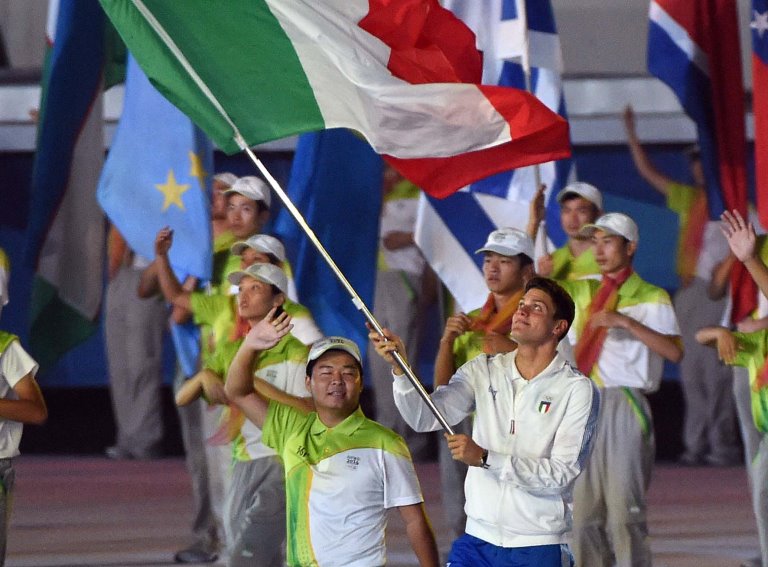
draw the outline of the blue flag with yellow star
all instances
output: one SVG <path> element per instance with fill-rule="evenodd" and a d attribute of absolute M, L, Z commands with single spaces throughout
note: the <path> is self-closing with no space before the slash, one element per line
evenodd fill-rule
<path fill-rule="evenodd" d="M 170 261 L 180 280 L 190 275 L 206 280 L 211 277 L 212 245 L 209 200 L 213 163 L 212 145 L 205 135 L 189 119 L 154 88 L 133 58 L 129 56 L 123 111 L 97 188 L 97 198 L 104 211 L 135 252 L 149 259 L 154 258 L 155 235 L 164 225 L 174 229 L 174 241 L 169 255 Z"/>

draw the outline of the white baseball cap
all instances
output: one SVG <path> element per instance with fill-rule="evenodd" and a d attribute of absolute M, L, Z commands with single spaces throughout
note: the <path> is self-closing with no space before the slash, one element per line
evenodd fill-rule
<path fill-rule="evenodd" d="M 575 182 L 568 185 L 560 191 L 558 193 L 556 197 L 557 202 L 561 203 L 566 195 L 571 194 L 575 194 L 587 200 L 596 206 L 601 211 L 603 207 L 602 194 L 595 186 L 585 182 Z"/>
<path fill-rule="evenodd" d="M 228 187 L 232 187 L 239 177 L 230 172 L 222 172 L 214 175 L 213 179 L 222 183 Z"/>
<path fill-rule="evenodd" d="M 622 213 L 608 213 L 598 218 L 594 223 L 585 225 L 581 230 L 583 233 L 591 235 L 597 230 L 601 230 L 610 234 L 621 236 L 631 242 L 639 242 L 639 231 L 635 222 L 628 216 Z"/>
<path fill-rule="evenodd" d="M 264 234 L 256 234 L 244 241 L 237 242 L 231 246 L 231 252 L 235 255 L 241 255 L 245 249 L 250 248 L 258 252 L 272 255 L 282 262 L 286 261 L 285 249 L 282 243 L 276 238 L 272 236 Z"/>
<path fill-rule="evenodd" d="M 356 343 L 346 338 L 338 336 L 331 336 L 319 340 L 312 344 L 308 357 L 308 361 L 313 361 L 318 359 L 321 355 L 330 350 L 341 350 L 351 355 L 358 363 L 362 365 L 361 355 L 358 347 Z"/>
<path fill-rule="evenodd" d="M 500 228 L 490 233 L 484 246 L 474 253 L 489 252 L 494 252 L 506 256 L 515 256 L 519 254 L 523 254 L 533 261 L 535 256 L 534 249 L 534 244 L 530 237 L 524 232 L 520 230 L 512 228 Z"/>
<path fill-rule="evenodd" d="M 255 263 L 242 270 L 230 273 L 228 277 L 229 282 L 235 286 L 239 285 L 242 279 L 247 276 L 269 284 L 274 285 L 282 292 L 287 294 L 288 284 L 287 277 L 282 269 L 271 264 L 263 263 Z"/>
<path fill-rule="evenodd" d="M 224 194 L 237 193 L 255 201 L 262 201 L 268 209 L 271 204 L 271 198 L 269 189 L 265 182 L 255 176 L 245 176 L 237 179 L 231 187 Z"/>

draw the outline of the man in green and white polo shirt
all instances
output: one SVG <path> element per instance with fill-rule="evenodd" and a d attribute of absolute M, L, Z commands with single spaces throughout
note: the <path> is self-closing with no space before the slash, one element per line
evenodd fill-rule
<path fill-rule="evenodd" d="M 261 429 L 248 420 L 242 419 L 238 436 L 232 441 L 233 459 L 231 482 L 224 506 L 225 526 L 230 553 L 229 566 L 281 566 L 281 547 L 285 534 L 285 498 L 282 463 L 274 451 L 263 443 Z M 270 264 L 258 263 L 228 275 L 229 282 L 240 289 L 237 298 L 239 316 L 253 326 L 276 310 L 280 309 L 285 299 L 287 280 L 283 270 Z M 302 396 L 307 347 L 289 333 L 253 358 L 247 370 L 250 382 L 256 377 L 293 396 Z"/>
<path fill-rule="evenodd" d="M 407 446 L 397 434 L 364 416 L 359 406 L 359 398 L 362 388 L 362 369 L 359 349 L 352 341 L 339 337 L 329 337 L 314 344 L 309 354 L 305 384 L 314 401 L 316 410 L 308 414 L 274 401 L 268 402 L 254 391 L 250 370 L 253 359 L 291 330 L 290 317 L 272 313 L 249 332 L 230 367 L 226 385 L 227 395 L 255 425 L 263 428 L 263 442 L 278 451 L 285 464 L 288 533 L 287 546 L 288 564 L 292 566 L 378 566 L 386 563 L 385 534 L 388 509 L 397 508 L 406 525 L 408 538 L 421 566 L 438 566 L 438 556 L 434 538 L 422 505 L 423 499 Z"/>
<path fill-rule="evenodd" d="M 664 359 L 677 363 L 682 357 L 680 332 L 670 298 L 666 291 L 642 280 L 631 268 L 639 239 L 639 232 L 634 220 L 621 213 L 608 213 L 585 227 L 592 239 L 596 259 L 602 273 L 602 280 L 584 280 L 560 282 L 572 297 L 577 307 L 576 318 L 569 334 L 579 370 L 590 377 L 602 392 L 595 445 L 584 472 L 575 483 L 573 494 L 574 502 L 573 535 L 576 565 L 607 567 L 615 563 L 619 565 L 648 566 L 652 565 L 646 518 L 646 492 L 652 468 L 655 447 L 650 407 L 644 393 L 656 391 L 661 381 Z"/>

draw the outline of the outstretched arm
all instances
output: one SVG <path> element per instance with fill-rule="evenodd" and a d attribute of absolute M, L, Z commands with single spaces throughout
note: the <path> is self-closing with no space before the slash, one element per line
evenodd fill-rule
<path fill-rule="evenodd" d="M 425 512 L 423 503 L 403 506 L 397 507 L 406 527 L 406 533 L 412 548 L 417 557 L 420 567 L 437 567 L 439 564 L 439 557 L 436 543 L 433 531 Z"/>
<path fill-rule="evenodd" d="M 166 300 L 174 306 L 188 310 L 191 308 L 190 299 L 191 292 L 184 290 L 181 284 L 175 276 L 169 262 L 168 253 L 172 244 L 173 236 L 173 232 L 170 228 L 166 227 L 158 232 L 155 242 L 155 252 L 156 256 L 155 261 L 157 276 L 161 291 Z"/>
<path fill-rule="evenodd" d="M 636 130 L 635 116 L 631 106 L 626 106 L 623 117 L 628 144 L 632 158 L 639 173 L 654 189 L 666 196 L 669 192 L 669 185 L 674 181 L 665 175 L 656 168 L 650 160 L 637 135 Z"/>
<path fill-rule="evenodd" d="M 529 205 L 529 217 L 526 232 L 535 243 L 540 225 L 544 218 L 546 210 L 544 197 L 544 193 L 546 189 L 546 185 L 540 184 Z"/>
<path fill-rule="evenodd" d="M 315 410 L 314 400 L 310 397 L 299 397 L 288 393 L 280 389 L 263 379 L 257 376 L 253 379 L 255 391 L 263 397 L 269 399 L 276 401 L 294 408 L 303 413 L 309 413 Z"/>
<path fill-rule="evenodd" d="M 723 327 L 705 327 L 696 332 L 695 340 L 701 344 L 711 346 L 716 346 L 719 358 L 729 364 L 733 362 L 735 358 L 737 350 L 737 344 L 734 336 L 729 330 Z"/>
<path fill-rule="evenodd" d="M 768 268 L 762 260 L 756 255 L 756 235 L 755 230 L 751 222 L 747 222 L 737 210 L 731 212 L 725 211 L 721 216 L 721 229 L 727 240 L 732 252 L 739 261 L 743 262 L 745 266 L 763 294 L 768 298 Z"/>
<path fill-rule="evenodd" d="M 18 399 L 10 399 L 6 398 L 0 399 L 0 419 L 10 420 L 23 423 L 42 424 L 47 418 L 47 408 L 39 387 L 31 372 L 18 381 L 13 388 L 16 394 Z"/>
<path fill-rule="evenodd" d="M 433 385 L 434 389 L 447 384 L 456 370 L 453 350 L 454 342 L 458 337 L 469 329 L 470 323 L 469 317 L 463 313 L 458 313 L 451 316 L 447 319 L 443 335 L 439 342 L 439 347 L 435 362 L 433 380 Z"/>
<path fill-rule="evenodd" d="M 712 276 L 708 289 L 708 297 L 714 301 L 721 299 L 726 296 L 731 270 L 737 258 L 732 254 L 730 254 L 713 269 Z"/>
<path fill-rule="evenodd" d="M 601 311 L 592 316 L 590 321 L 591 325 L 613 328 L 623 328 L 644 344 L 655 353 L 676 364 L 682 359 L 683 351 L 679 336 L 662 334 L 634 319 L 621 313 L 613 311 Z"/>
<path fill-rule="evenodd" d="M 225 385 L 225 392 L 229 400 L 238 406 L 248 418 L 259 427 L 262 427 L 267 415 L 268 401 L 255 391 L 252 368 L 255 358 L 258 353 L 273 347 L 291 330 L 290 318 L 285 312 L 275 318 L 276 308 L 273 308 L 265 318 L 258 323 L 250 330 L 236 354 L 229 368 Z"/>

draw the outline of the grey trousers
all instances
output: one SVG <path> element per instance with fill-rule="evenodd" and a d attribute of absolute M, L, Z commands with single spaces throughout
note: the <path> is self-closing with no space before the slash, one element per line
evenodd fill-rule
<path fill-rule="evenodd" d="M 652 563 L 646 518 L 646 493 L 650 480 L 655 450 L 655 445 L 649 404 L 640 390 L 619 388 L 602 388 L 601 393 L 598 426 L 591 455 L 585 469 L 576 480 L 573 495 L 573 551 L 577 567 L 650 567 Z M 633 404 L 626 391 L 632 396 Z"/>
<path fill-rule="evenodd" d="M 15 473 L 12 458 L 0 459 L 0 567 L 5 564 L 5 560 L 7 545 L 7 534 L 10 523 L 10 519 L 12 507 L 13 490 L 15 481 Z"/>
<path fill-rule="evenodd" d="M 419 296 L 421 289 L 421 278 L 398 271 L 381 271 L 377 274 L 374 304 L 374 314 L 379 323 L 401 337 L 410 361 L 415 362 L 418 356 L 418 336 Z M 404 438 L 414 458 L 418 460 L 425 452 L 432 438 L 431 434 L 415 432 L 407 425 L 399 413 L 393 402 L 391 366 L 377 355 L 374 348 L 369 344 L 368 351 L 368 363 L 375 394 L 376 421 L 393 430 Z"/>
<path fill-rule="evenodd" d="M 232 543 L 229 549 L 229 567 L 279 567 L 282 563 L 282 556 L 286 533 L 285 491 L 283 466 L 277 457 L 266 457 L 248 461 L 236 461 L 233 467 L 231 483 L 225 504 L 225 523 L 227 534 L 227 541 Z"/>
<path fill-rule="evenodd" d="M 220 540 L 223 536 L 223 506 L 229 478 L 228 470 L 231 453 L 229 445 L 213 447 L 205 441 L 214 433 L 218 425 L 218 417 L 221 412 L 218 408 L 211 412 L 204 401 L 200 399 L 186 406 L 177 407 L 185 454 L 185 463 L 191 481 L 194 511 L 192 529 L 195 540 L 194 545 L 210 552 L 221 551 Z M 186 378 L 178 366 L 175 381 L 175 389 L 178 389 Z"/>
<path fill-rule="evenodd" d="M 679 289 L 674 298 L 674 307 L 680 325 L 685 355 L 680 364 L 680 375 L 685 405 L 683 439 L 686 456 L 692 459 L 702 459 L 707 456 L 712 462 L 725 464 L 735 462 L 739 457 L 735 404 L 731 393 L 732 381 L 730 369 L 719 360 L 716 349 L 701 345 L 695 339 L 695 333 L 701 328 L 720 324 L 726 300 L 712 301 L 707 296 L 707 282 L 696 277 L 688 287 Z"/>
<path fill-rule="evenodd" d="M 163 425 L 160 392 L 162 377 L 162 336 L 167 317 L 167 311 L 161 297 L 142 299 L 136 296 L 141 270 L 123 266 L 107 287 L 105 317 L 105 336 L 110 390 L 117 431 L 116 445 L 122 450 L 138 458 L 149 458 L 158 454 L 163 436 Z"/>
<path fill-rule="evenodd" d="M 753 509 L 755 515 L 763 565 L 768 567 L 768 435 L 760 433 L 755 426 L 752 415 L 749 376 L 747 369 L 740 367 L 733 367 L 733 391 L 744 447 L 744 454 L 750 485 Z"/>

